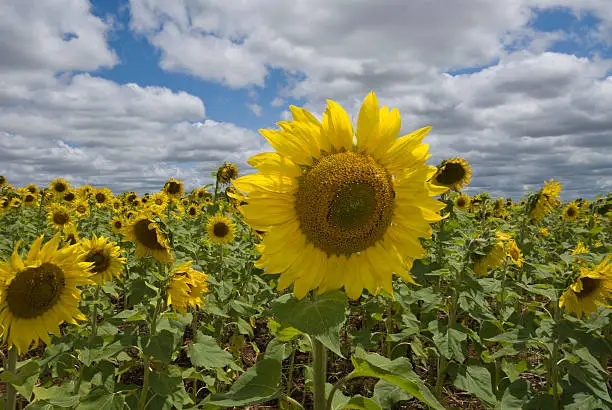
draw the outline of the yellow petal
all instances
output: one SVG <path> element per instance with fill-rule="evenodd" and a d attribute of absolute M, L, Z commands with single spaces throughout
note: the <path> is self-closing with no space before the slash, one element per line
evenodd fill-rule
<path fill-rule="evenodd" d="M 302 172 L 301 168 L 287 157 L 284 156 L 276 152 L 263 152 L 252 157 L 248 160 L 248 164 L 255 168 L 263 173 L 279 173 L 291 177 L 300 176 Z"/>
<path fill-rule="evenodd" d="M 356 135 L 357 139 L 357 147 L 359 151 L 366 152 L 373 152 L 377 144 L 379 135 L 380 113 L 378 102 L 375 94 L 372 90 L 365 98 L 360 109 L 358 118 Z"/>
<path fill-rule="evenodd" d="M 353 140 L 353 130 L 350 118 L 342 106 L 331 100 L 327 100 L 327 107 L 323 117 L 322 128 L 323 132 L 327 137 L 334 148 L 338 150 L 344 149 L 348 151 L 352 150 Z"/>

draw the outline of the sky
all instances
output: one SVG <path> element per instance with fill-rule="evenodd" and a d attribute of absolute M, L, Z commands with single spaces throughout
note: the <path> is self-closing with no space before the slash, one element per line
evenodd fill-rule
<path fill-rule="evenodd" d="M 289 105 L 303 106 L 320 117 L 328 99 L 340 102 L 354 119 L 367 92 L 375 91 L 381 104 L 399 108 L 402 119 L 401 136 L 429 124 L 434 127 L 424 142 L 430 144 L 431 166 L 445 158 L 461 156 L 471 164 L 473 175 L 468 193 L 487 191 L 492 195 L 519 198 L 554 177 L 564 185 L 562 199 L 589 198 L 612 190 L 612 0 L 291 0 L 45 0 L 3 0 L 0 6 L 0 171 L 15 187 L 33 183 L 43 186 L 60 176 L 77 185 L 108 186 L 114 191 L 158 191 L 169 177 L 184 180 L 187 190 L 212 182 L 211 173 L 225 161 L 237 163 L 242 174 L 253 172 L 246 162 L 253 154 L 273 150 L 257 131 L 289 118 Z"/>

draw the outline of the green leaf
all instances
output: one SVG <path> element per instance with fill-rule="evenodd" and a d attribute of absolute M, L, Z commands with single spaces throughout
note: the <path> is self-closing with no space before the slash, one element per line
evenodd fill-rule
<path fill-rule="evenodd" d="M 372 410 L 383 410 L 383 408 L 375 401 L 369 398 L 358 395 L 353 397 L 344 405 L 343 409 L 351 409 Z"/>
<path fill-rule="evenodd" d="M 198 333 L 196 340 L 196 342 L 187 346 L 187 353 L 193 365 L 197 367 L 214 368 L 221 368 L 231 364 L 233 360 L 232 356 L 229 352 L 222 349 L 218 346 L 214 338 L 210 336 Z"/>
<path fill-rule="evenodd" d="M 214 408 L 214 406 L 228 407 L 239 406 L 243 406 L 251 404 L 263 403 L 276 397 L 278 393 L 282 374 L 282 360 L 284 356 L 284 344 L 271 346 L 262 358 L 235 382 L 227 393 L 211 395 L 204 408 Z"/>
<path fill-rule="evenodd" d="M 481 366 L 471 365 L 466 366 L 453 363 L 449 369 L 449 373 L 453 379 L 454 384 L 457 388 L 473 394 L 486 403 L 494 406 L 497 400 L 492 390 L 491 375 L 487 369 Z"/>
<path fill-rule="evenodd" d="M 272 306 L 272 310 L 279 322 L 286 324 L 308 334 L 318 340 L 325 346 L 339 356 L 344 357 L 341 352 L 340 343 L 340 334 L 341 328 L 346 320 L 346 314 L 347 302 L 346 295 L 342 292 L 331 292 L 318 297 L 313 301 L 308 299 L 298 300 L 291 295 L 283 295 L 274 302 Z"/>
<path fill-rule="evenodd" d="M 36 382 L 40 373 L 40 365 L 35 361 L 31 360 L 26 362 L 21 363 L 14 374 L 6 370 L 0 374 L 0 380 L 1 380 L 7 383 L 11 383 L 19 393 L 27 399 L 29 399 L 31 395 Z"/>
<path fill-rule="evenodd" d="M 168 373 L 160 372 L 154 372 L 150 373 L 150 390 L 155 396 L 149 399 L 147 409 L 153 410 L 158 409 L 168 409 L 176 408 L 181 409 L 186 402 L 192 402 L 185 390 L 183 380 L 180 369 L 176 366 L 169 366 Z M 161 399 L 154 399 L 158 397 Z"/>
<path fill-rule="evenodd" d="M 347 377 L 348 380 L 358 377 L 375 377 L 391 383 L 401 388 L 419 400 L 436 409 L 443 409 L 443 407 L 429 390 L 424 383 L 412 369 L 410 362 L 407 358 L 399 358 L 392 361 L 384 357 L 374 353 L 367 354 L 363 349 L 358 347 L 351 359 L 354 369 Z"/>
<path fill-rule="evenodd" d="M 293 327 L 285 325 L 273 320 L 269 320 L 267 324 L 268 328 L 272 331 L 272 334 L 279 340 L 284 342 L 288 342 L 300 336 L 304 335 L 304 333 Z"/>
<path fill-rule="evenodd" d="M 605 378 L 599 373 L 595 367 L 585 362 L 574 364 L 565 360 L 564 365 L 567 369 L 570 377 L 570 382 L 575 383 L 573 382 L 579 383 L 590 390 L 593 394 L 605 402 L 612 403 L 612 399 L 608 393 L 607 384 L 607 375 Z"/>
<path fill-rule="evenodd" d="M 145 354 L 151 355 L 154 358 L 164 363 L 170 363 L 174 349 L 174 334 L 167 330 L 163 330 L 150 337 L 149 342 L 143 350 Z"/>
<path fill-rule="evenodd" d="M 76 408 L 78 410 L 123 410 L 126 405 L 125 400 L 122 394 L 108 391 L 105 387 L 96 387 L 82 400 Z"/>
<path fill-rule="evenodd" d="M 524 379 L 518 379 L 508 386 L 504 392 L 502 397 L 496 408 L 499 410 L 508 410 L 521 409 L 528 398 L 529 392 L 529 384 Z"/>
<path fill-rule="evenodd" d="M 383 380 L 379 380 L 376 384 L 374 388 L 373 396 L 372 398 L 378 402 L 384 408 L 391 408 L 397 403 L 401 401 L 413 399 L 411 398 L 414 397 L 401 388 L 387 381 Z"/>
<path fill-rule="evenodd" d="M 528 370 L 528 366 L 526 361 L 513 362 L 505 359 L 502 359 L 502 369 L 508 377 L 511 383 L 512 383 L 519 379 L 521 373 Z"/>
<path fill-rule="evenodd" d="M 465 358 L 463 342 L 467 341 L 467 334 L 464 333 L 457 329 L 453 328 L 448 329 L 444 324 L 437 320 L 429 323 L 428 328 L 433 334 L 433 341 L 440 352 L 445 358 L 450 359 L 455 358 L 458 362 L 463 362 Z"/>
<path fill-rule="evenodd" d="M 33 388 L 36 400 L 42 400 L 56 406 L 72 408 L 79 402 L 79 397 L 73 395 L 68 386 L 54 386 L 47 388 L 37 386 Z"/>

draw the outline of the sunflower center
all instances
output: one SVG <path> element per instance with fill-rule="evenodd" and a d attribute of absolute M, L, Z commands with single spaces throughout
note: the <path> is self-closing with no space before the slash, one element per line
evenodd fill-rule
<path fill-rule="evenodd" d="M 213 227 L 213 232 L 216 237 L 223 238 L 229 233 L 229 227 L 223 222 L 217 222 Z"/>
<path fill-rule="evenodd" d="M 54 189 L 55 191 L 59 193 L 63 192 L 67 189 L 66 185 L 60 182 L 59 182 L 55 184 Z"/>
<path fill-rule="evenodd" d="M 197 211 L 197 209 L 193 207 L 190 207 L 188 213 L 189 211 L 189 215 L 194 216 L 196 215 Z"/>
<path fill-rule="evenodd" d="M 142 244 L 149 249 L 162 250 L 166 249 L 163 245 L 158 242 L 157 233 L 157 228 L 149 229 L 149 224 L 152 222 L 146 219 L 137 222 L 134 227 L 134 230 L 137 241 Z"/>
<path fill-rule="evenodd" d="M 394 193 L 391 175 L 369 155 L 352 152 L 345 152 L 325 156 L 319 159 L 307 173 L 301 177 L 296 197 L 296 212 L 302 231 L 311 243 L 328 254 L 347 255 L 365 250 L 381 239 L 389 226 L 393 215 Z"/>
<path fill-rule="evenodd" d="M 104 203 L 106 200 L 106 196 L 102 193 L 97 193 L 95 196 L 95 200 L 99 203 Z"/>
<path fill-rule="evenodd" d="M 568 208 L 567 212 L 567 216 L 570 217 L 574 217 L 576 214 L 576 212 L 574 208 Z"/>
<path fill-rule="evenodd" d="M 593 293 L 598 289 L 600 280 L 598 279 L 591 278 L 587 277 L 584 277 L 580 279 L 582 284 L 582 291 L 577 294 L 578 299 L 579 298 L 584 298 L 589 296 Z"/>
<path fill-rule="evenodd" d="M 457 206 L 460 207 L 464 207 L 466 204 L 466 199 L 461 197 L 457 199 Z"/>
<path fill-rule="evenodd" d="M 75 194 L 72 192 L 70 192 L 64 195 L 64 200 L 68 202 L 70 202 L 74 200 L 75 198 Z"/>
<path fill-rule="evenodd" d="M 84 214 L 87 210 L 86 206 L 82 205 L 78 205 L 76 208 L 76 211 L 81 214 Z"/>
<path fill-rule="evenodd" d="M 451 185 L 456 183 L 460 181 L 464 178 L 466 172 L 462 165 L 457 163 L 446 163 L 444 167 L 439 173 L 436 178 L 437 182 L 443 185 Z"/>
<path fill-rule="evenodd" d="M 115 220 L 114 225 L 116 229 L 121 229 L 122 227 L 122 222 L 120 221 L 116 221 Z"/>
<path fill-rule="evenodd" d="M 56 265 L 49 263 L 43 263 L 42 265 L 32 268 L 27 268 L 17 274 L 17 275 L 9 285 L 7 289 L 7 302 L 10 312 L 17 318 L 29 319 L 37 317 L 51 309 L 58 301 L 65 284 L 64 272 Z"/>
<path fill-rule="evenodd" d="M 92 268 L 92 272 L 98 273 L 105 272 L 110 266 L 111 262 L 109 256 L 105 255 L 103 251 L 98 251 L 87 254 L 87 262 L 93 262 L 94 266 Z"/>
<path fill-rule="evenodd" d="M 24 201 L 27 203 L 34 202 L 34 198 L 35 199 L 33 195 L 29 194 L 25 196 Z"/>
<path fill-rule="evenodd" d="M 53 214 L 53 222 L 58 225 L 64 225 L 69 222 L 70 218 L 68 214 L 66 212 L 62 211 L 58 211 Z"/>
<path fill-rule="evenodd" d="M 181 187 L 179 183 L 172 181 L 168 183 L 167 190 L 168 193 L 174 195 L 180 193 L 180 189 Z"/>

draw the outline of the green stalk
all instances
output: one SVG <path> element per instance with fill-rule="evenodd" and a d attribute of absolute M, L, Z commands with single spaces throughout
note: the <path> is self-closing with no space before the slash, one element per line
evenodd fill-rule
<path fill-rule="evenodd" d="M 92 311 L 91 323 L 92 327 L 92 332 L 90 338 L 90 343 L 91 345 L 91 340 L 97 336 L 97 304 L 100 294 L 100 285 L 97 285 L 96 288 L 94 296 L 94 303 Z"/>
<path fill-rule="evenodd" d="M 313 368 L 314 394 L 313 400 L 314 406 L 314 410 L 325 410 L 327 407 L 327 403 L 325 395 L 326 372 L 327 368 L 327 353 L 326 349 L 321 342 L 313 338 L 312 339 Z"/>
<path fill-rule="evenodd" d="M 292 344 L 292 352 L 290 360 L 289 369 L 288 379 L 287 384 L 287 389 L 286 394 L 287 396 L 291 396 L 292 391 L 294 366 L 295 360 L 296 348 L 295 344 Z"/>
<path fill-rule="evenodd" d="M 558 298 L 554 306 L 554 320 L 555 324 L 553 349 L 551 357 L 550 370 L 550 378 L 552 385 L 554 404 L 555 410 L 560 409 L 560 400 L 558 388 L 559 374 L 558 360 L 559 358 L 560 333 L 559 329 L 560 319 L 560 313 L 561 311 L 558 305 Z"/>
<path fill-rule="evenodd" d="M 15 410 L 16 406 L 16 396 L 17 392 L 13 385 L 8 381 L 7 386 L 6 409 L 9 410 Z M 8 359 L 7 370 L 14 374 L 16 371 L 16 367 L 18 356 L 17 350 L 14 345 L 8 352 Z"/>

